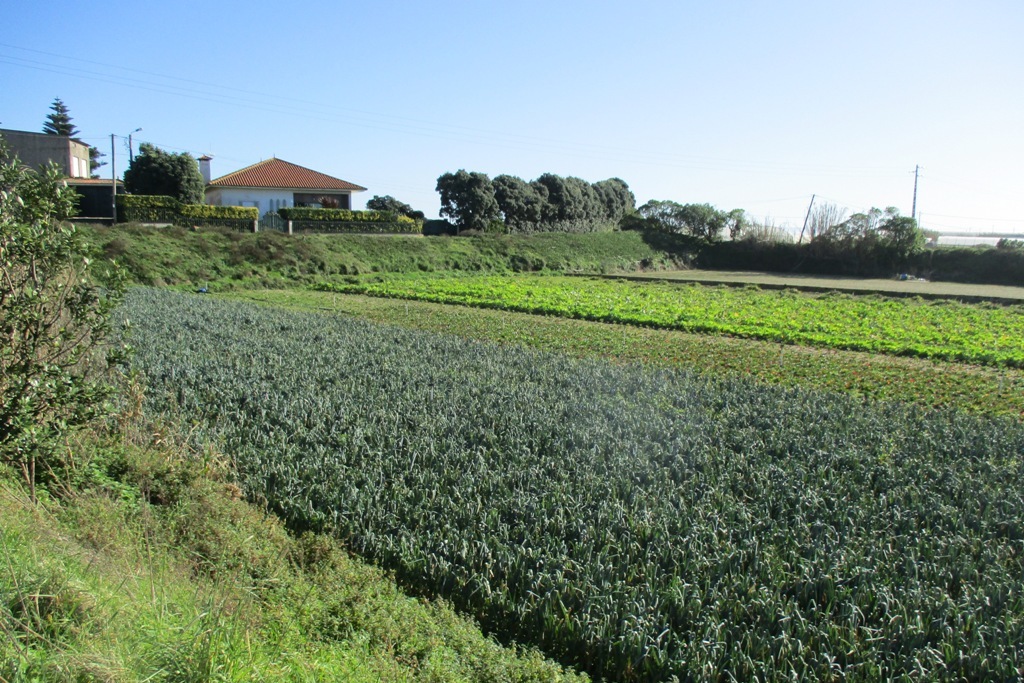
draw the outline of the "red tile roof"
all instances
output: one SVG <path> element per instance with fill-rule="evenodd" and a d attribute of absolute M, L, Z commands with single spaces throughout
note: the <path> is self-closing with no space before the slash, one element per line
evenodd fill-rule
<path fill-rule="evenodd" d="M 283 189 L 314 190 L 339 190 L 362 191 L 367 188 L 276 158 L 272 158 L 255 164 L 211 181 L 210 187 L 278 188 Z"/>

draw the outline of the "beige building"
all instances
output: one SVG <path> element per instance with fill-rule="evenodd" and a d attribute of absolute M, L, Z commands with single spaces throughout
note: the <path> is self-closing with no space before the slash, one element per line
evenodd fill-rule
<path fill-rule="evenodd" d="M 17 156 L 22 163 L 36 170 L 50 162 L 54 162 L 67 178 L 90 178 L 90 166 L 89 147 L 85 144 L 66 136 L 4 129 L 0 129 L 0 133 L 12 156 Z"/>

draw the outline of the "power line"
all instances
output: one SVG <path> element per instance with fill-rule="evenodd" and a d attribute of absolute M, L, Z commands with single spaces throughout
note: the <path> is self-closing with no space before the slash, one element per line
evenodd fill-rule
<path fill-rule="evenodd" d="M 642 163 L 699 170 L 754 172 L 766 170 L 784 170 L 846 177 L 863 173 L 874 175 L 880 170 L 893 170 L 887 167 L 826 167 L 807 164 L 754 161 L 742 161 L 705 157 L 693 157 L 633 149 L 624 149 L 594 144 L 556 140 L 427 121 L 341 107 L 151 72 L 1 43 L 0 47 L 30 52 L 75 62 L 148 76 L 147 80 L 18 57 L 0 56 L 0 62 L 21 68 L 27 68 L 218 104 L 318 120 L 335 121 L 362 127 L 442 139 L 458 139 L 520 150 L 526 145 L 535 149 L 568 151 L 579 156 L 626 163 Z M 188 86 L 152 82 L 153 78 L 184 83 Z M 224 95 L 225 90 L 245 96 Z M 311 111 L 311 107 L 324 111 Z"/>

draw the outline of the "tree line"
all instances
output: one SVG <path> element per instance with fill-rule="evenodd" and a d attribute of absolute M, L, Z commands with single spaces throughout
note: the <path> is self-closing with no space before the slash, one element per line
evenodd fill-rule
<path fill-rule="evenodd" d="M 635 209 L 635 197 L 623 179 L 612 178 L 594 183 L 575 177 L 563 177 L 548 172 L 529 182 L 512 175 L 499 175 L 492 179 L 484 173 L 461 170 L 438 177 L 436 189 L 440 196 L 440 215 L 449 219 L 458 230 L 469 230 L 520 233 L 545 232 L 595 232 L 615 229 L 623 217 Z"/>

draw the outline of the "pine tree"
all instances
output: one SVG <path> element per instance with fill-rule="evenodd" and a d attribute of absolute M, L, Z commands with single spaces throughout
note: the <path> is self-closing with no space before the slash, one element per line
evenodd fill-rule
<path fill-rule="evenodd" d="M 51 113 L 47 115 L 43 128 L 43 133 L 58 135 L 64 135 L 81 142 L 77 137 L 79 132 L 72 122 L 68 108 L 59 97 L 56 97 L 50 107 Z M 95 171 L 106 162 L 99 161 L 104 155 L 95 147 L 89 145 L 90 176 L 98 177 Z"/>
<path fill-rule="evenodd" d="M 43 133 L 73 137 L 78 134 L 78 131 L 72 122 L 68 108 L 58 96 L 51 105 L 51 113 L 46 116 L 47 120 L 44 124 L 43 129 Z"/>

